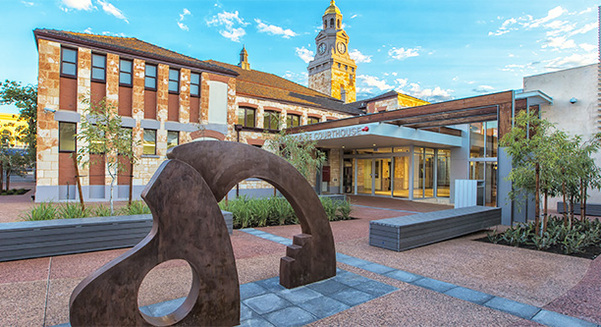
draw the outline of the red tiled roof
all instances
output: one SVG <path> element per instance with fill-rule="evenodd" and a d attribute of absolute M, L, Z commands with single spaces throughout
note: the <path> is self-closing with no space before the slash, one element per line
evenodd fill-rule
<path fill-rule="evenodd" d="M 178 53 L 146 42 L 132 37 L 123 37 L 100 35 L 45 29 L 36 29 L 33 34 L 37 37 L 53 39 L 81 44 L 119 52 L 127 53 L 136 56 L 140 56 L 161 61 L 171 62 L 204 70 L 233 75 L 237 75 L 234 71 L 187 56 Z"/>
<path fill-rule="evenodd" d="M 237 94 L 270 99 L 285 101 L 318 107 L 327 110 L 332 110 L 350 114 L 359 114 L 363 112 L 348 107 L 341 101 L 317 91 L 293 82 L 273 74 L 263 72 L 255 70 L 245 70 L 238 66 L 228 64 L 213 60 L 207 60 L 206 62 L 232 70 L 239 74 L 236 80 L 236 90 Z"/>

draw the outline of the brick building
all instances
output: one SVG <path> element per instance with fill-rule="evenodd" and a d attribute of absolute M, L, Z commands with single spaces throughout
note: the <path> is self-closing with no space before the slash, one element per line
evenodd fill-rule
<path fill-rule="evenodd" d="M 137 197 L 165 157 L 168 148 L 185 142 L 212 139 L 242 142 L 257 146 L 263 146 L 265 130 L 274 131 L 278 129 L 318 123 L 369 113 L 421 105 L 427 102 L 392 91 L 379 97 L 354 102 L 356 66 L 348 54 L 348 37 L 341 27 L 342 14 L 332 1 L 323 16 L 325 26 L 315 39 L 320 55 L 308 67 L 310 88 L 298 84 L 275 75 L 251 69 L 246 49 L 242 49 L 238 66 L 211 60 L 202 61 L 131 37 L 117 37 L 43 29 L 34 30 L 39 55 L 38 136 L 36 201 L 76 199 L 76 167 L 71 156 L 76 149 L 75 137 L 82 112 L 87 108 L 82 99 L 98 101 L 104 98 L 117 107 L 125 128 L 131 128 L 134 140 L 141 144 L 135 151 L 140 160 L 130 171 L 124 172 L 118 177 L 115 199 L 124 199 L 129 196 L 131 184 L 133 196 Z M 88 201 L 105 201 L 108 197 L 110 179 L 102 162 L 78 168 L 84 199 Z M 249 180 L 242 184 L 243 193 L 254 195 L 271 194 L 273 189 L 264 182 Z M 328 154 L 331 176 L 339 176 L 340 149 L 330 149 Z M 340 181 L 334 177 L 319 186 L 326 192 L 340 192 Z"/>

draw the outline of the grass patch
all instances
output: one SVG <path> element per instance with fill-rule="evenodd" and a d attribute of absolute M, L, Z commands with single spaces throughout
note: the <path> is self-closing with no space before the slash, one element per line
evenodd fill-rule
<path fill-rule="evenodd" d="M 519 224 L 507 229 L 504 233 L 489 232 L 487 236 L 477 240 L 492 243 L 531 249 L 586 258 L 590 259 L 594 259 L 601 254 L 601 222 L 598 218 L 594 220 L 586 219 L 565 223 L 562 217 L 553 216 L 549 218 L 547 230 L 543 235 L 536 235 L 535 230 L 534 221 L 527 224 Z"/>
<path fill-rule="evenodd" d="M 283 225 L 298 224 L 298 219 L 290 203 L 284 197 L 256 198 L 249 198 L 243 196 L 227 202 L 223 201 L 219 204 L 221 209 L 233 213 L 233 224 L 234 228 L 242 228 L 259 227 Z M 323 197 L 321 201 L 327 216 L 330 221 L 346 220 L 351 219 L 350 216 L 351 207 L 349 201 L 337 200 Z"/>

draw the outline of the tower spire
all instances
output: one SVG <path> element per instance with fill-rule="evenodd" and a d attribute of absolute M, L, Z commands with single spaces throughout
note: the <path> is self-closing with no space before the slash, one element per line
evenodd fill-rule
<path fill-rule="evenodd" d="M 248 61 L 248 54 L 245 48 L 245 45 L 243 45 L 243 48 L 240 53 L 240 61 L 238 65 L 240 67 L 243 69 L 248 70 L 250 70 L 250 64 Z"/>

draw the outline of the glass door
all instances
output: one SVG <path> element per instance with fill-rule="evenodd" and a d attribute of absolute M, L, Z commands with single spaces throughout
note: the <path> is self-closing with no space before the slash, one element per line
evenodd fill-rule
<path fill-rule="evenodd" d="M 393 195 L 394 197 L 409 198 L 410 169 L 410 165 L 411 159 L 408 155 L 403 157 L 394 157 L 394 164 Z"/>
<path fill-rule="evenodd" d="M 373 191 L 372 182 L 373 182 L 372 177 L 374 176 L 372 166 L 373 159 L 357 159 L 357 194 L 365 194 L 372 195 L 372 189 Z"/>
<path fill-rule="evenodd" d="M 374 191 L 375 195 L 380 195 L 391 196 L 391 174 L 392 168 L 391 163 L 391 159 L 375 159 L 375 168 L 374 185 L 375 183 Z"/>

